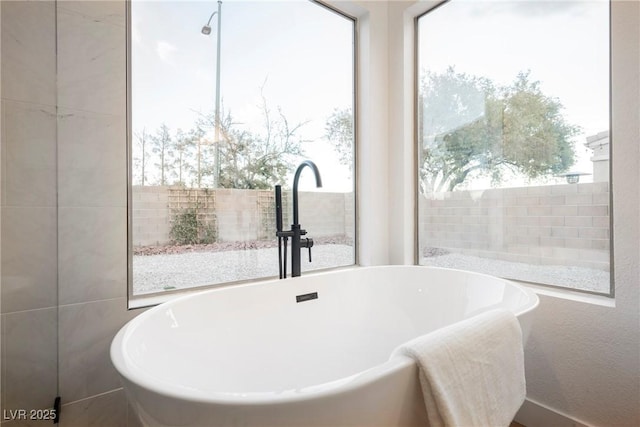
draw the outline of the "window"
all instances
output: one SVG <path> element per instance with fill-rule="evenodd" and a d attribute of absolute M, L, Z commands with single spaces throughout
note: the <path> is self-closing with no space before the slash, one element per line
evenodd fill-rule
<path fill-rule="evenodd" d="M 317 163 L 324 186 L 316 190 L 313 174 L 306 168 L 300 178 L 300 223 L 314 241 L 312 263 L 303 252 L 302 271 L 355 264 L 354 137 L 354 48 L 355 22 L 316 2 L 305 1 L 150 2 L 135 0 L 130 2 L 130 220 L 130 297 L 181 289 L 278 276 L 278 252 L 276 235 L 274 185 L 283 185 L 285 228 L 291 223 L 290 188 L 297 165 L 307 158 Z"/>
<path fill-rule="evenodd" d="M 470 2 L 451 0 L 418 18 L 418 231 L 419 264 L 465 269 L 503 277 L 607 295 L 611 294 L 610 254 L 609 103 L 609 5 L 608 1 L 538 2 Z"/>

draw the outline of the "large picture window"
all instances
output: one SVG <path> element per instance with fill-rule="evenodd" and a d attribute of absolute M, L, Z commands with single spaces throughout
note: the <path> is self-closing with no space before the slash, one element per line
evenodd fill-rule
<path fill-rule="evenodd" d="M 418 18 L 418 189 L 419 264 L 466 269 L 524 281 L 611 295 L 610 235 L 609 110 L 609 3 L 605 1 L 537 2 L 506 1 L 502 2 L 450 0 Z"/>
<path fill-rule="evenodd" d="M 302 256 L 302 271 L 355 264 L 354 139 L 354 64 L 355 22 L 321 4 L 305 0 L 286 1 L 179 1 L 153 2 L 134 0 L 130 2 L 129 36 L 130 50 L 129 86 L 130 106 L 130 297 L 196 287 L 279 276 L 274 195 L 274 185 L 282 185 L 285 227 L 291 223 L 291 185 L 297 165 L 308 158 L 319 167 L 323 186 L 317 190 L 312 172 L 303 171 L 300 181 L 300 223 L 314 241 L 312 262 Z"/>

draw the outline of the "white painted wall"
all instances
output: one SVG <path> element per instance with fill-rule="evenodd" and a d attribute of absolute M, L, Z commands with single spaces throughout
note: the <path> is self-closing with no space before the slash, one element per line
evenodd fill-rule
<path fill-rule="evenodd" d="M 362 6 L 359 13 L 357 65 L 358 69 L 357 90 L 358 98 L 356 104 L 357 117 L 356 130 L 358 145 L 358 173 L 357 177 L 358 199 L 357 203 L 359 264 L 364 265 L 372 265 L 387 264 L 389 259 L 389 248 L 387 244 L 390 238 L 387 225 L 389 212 L 388 147 L 388 125 L 387 118 L 389 113 L 387 100 L 389 95 L 388 82 L 388 23 L 387 19 L 388 7 L 387 2 L 371 1 L 357 1 L 357 5 Z"/>
<path fill-rule="evenodd" d="M 609 307 L 572 301 L 565 298 L 543 295 L 526 351 L 528 397 L 533 402 L 538 402 L 586 424 L 601 426 L 640 426 L 640 317 L 639 256 L 638 243 L 640 239 L 638 223 L 639 154 L 640 106 L 639 100 L 640 8 L 637 1 L 614 1 L 612 5 L 612 164 L 615 301 L 615 306 Z M 522 420 L 527 426 L 536 427 L 538 415 L 531 416 L 524 413 Z"/>
<path fill-rule="evenodd" d="M 389 24 L 389 99 L 389 127 L 388 142 L 390 179 L 389 184 L 389 233 L 391 237 L 388 243 L 390 249 L 389 260 L 390 264 L 413 264 L 415 260 L 414 249 L 417 227 L 415 223 L 415 196 L 416 192 L 415 173 L 416 162 L 414 158 L 415 148 L 414 138 L 415 95 L 414 72 L 415 68 L 414 47 L 414 12 L 413 1 L 394 1 L 389 4 L 388 20 Z M 424 8 L 424 2 L 419 8 Z"/>

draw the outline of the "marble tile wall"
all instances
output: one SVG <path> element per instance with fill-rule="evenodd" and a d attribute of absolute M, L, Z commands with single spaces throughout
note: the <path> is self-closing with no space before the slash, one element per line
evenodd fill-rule
<path fill-rule="evenodd" d="M 126 22 L 124 1 L 57 1 L 57 29 L 58 115 L 57 120 L 58 216 L 59 374 L 59 389 L 64 403 L 61 416 L 61 425 L 100 425 L 127 426 L 133 418 L 128 408 L 120 383 L 109 357 L 109 347 L 113 337 L 123 324 L 139 313 L 126 308 L 127 253 L 126 228 L 127 221 L 126 166 Z"/>
<path fill-rule="evenodd" d="M 109 357 L 110 342 L 119 328 L 138 313 L 126 309 L 127 248 L 126 239 L 126 36 L 124 1 L 4 1 L 0 2 L 2 126 L 0 159 L 1 209 L 1 261 L 2 409 L 49 407 L 58 393 L 63 401 L 61 425 L 137 426 Z"/>
<path fill-rule="evenodd" d="M 1 194 L 0 210 L 1 224 L 1 288 L 0 292 L 2 410 L 50 407 L 57 392 L 57 293 L 56 106 L 55 5 L 52 1 L 34 2 L 2 1 L 0 5 L 1 81 L 1 142 L 0 146 Z"/>

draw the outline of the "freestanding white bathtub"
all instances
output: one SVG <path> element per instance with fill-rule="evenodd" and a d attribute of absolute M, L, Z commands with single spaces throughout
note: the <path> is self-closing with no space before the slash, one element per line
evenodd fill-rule
<path fill-rule="evenodd" d="M 492 308 L 507 308 L 519 317 L 525 340 L 530 327 L 531 312 L 539 302 L 533 292 L 514 283 L 486 275 L 447 269 L 413 266 L 358 267 L 356 268 L 308 275 L 293 279 L 273 280 L 206 291 L 173 300 L 139 315 L 120 330 L 111 345 L 111 358 L 122 378 L 128 398 L 146 426 L 401 426 L 426 425 L 426 416 L 414 361 L 404 356 L 390 357 L 396 347 L 416 337 Z"/>

